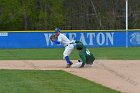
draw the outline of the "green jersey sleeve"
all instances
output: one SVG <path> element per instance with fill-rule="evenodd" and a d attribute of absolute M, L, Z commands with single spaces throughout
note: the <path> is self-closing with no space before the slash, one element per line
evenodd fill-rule
<path fill-rule="evenodd" d="M 86 56 L 83 54 L 81 54 L 79 55 L 83 63 L 86 63 Z"/>
<path fill-rule="evenodd" d="M 79 56 L 84 64 L 85 62 L 86 64 L 86 48 L 84 46 L 84 50 L 83 48 L 79 53 Z"/>

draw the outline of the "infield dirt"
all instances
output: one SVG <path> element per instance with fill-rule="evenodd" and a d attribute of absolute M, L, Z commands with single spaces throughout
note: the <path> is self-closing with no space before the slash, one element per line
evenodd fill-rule
<path fill-rule="evenodd" d="M 96 60 L 94 64 L 91 66 L 86 66 L 83 68 L 65 68 L 66 63 L 65 62 L 64 60 L 0 60 L 0 69 L 12 69 L 29 70 L 63 70 L 73 74 L 87 79 L 111 88 L 114 89 L 121 91 L 123 93 L 140 93 L 140 60 Z M 73 60 L 74 64 L 76 61 L 77 60 Z"/>

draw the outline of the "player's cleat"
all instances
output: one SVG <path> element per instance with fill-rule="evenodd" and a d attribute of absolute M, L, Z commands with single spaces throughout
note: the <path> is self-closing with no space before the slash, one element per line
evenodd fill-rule
<path fill-rule="evenodd" d="M 89 64 L 92 65 L 94 63 L 92 62 Z"/>
<path fill-rule="evenodd" d="M 78 68 L 81 68 L 85 66 L 85 63 L 81 63 L 83 64 Z"/>
<path fill-rule="evenodd" d="M 78 62 L 82 62 L 79 58 Z"/>
<path fill-rule="evenodd" d="M 71 63 L 66 65 L 66 68 L 70 68 L 73 63 L 71 61 Z"/>

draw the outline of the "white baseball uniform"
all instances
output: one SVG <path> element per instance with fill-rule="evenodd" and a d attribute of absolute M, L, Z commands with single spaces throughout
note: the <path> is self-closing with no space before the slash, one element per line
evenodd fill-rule
<path fill-rule="evenodd" d="M 60 43 L 64 45 L 65 49 L 63 53 L 63 59 L 65 59 L 65 57 L 70 55 L 70 54 L 74 48 L 74 46 L 70 40 L 63 34 L 60 33 L 58 37 L 58 41 L 60 41 Z"/>

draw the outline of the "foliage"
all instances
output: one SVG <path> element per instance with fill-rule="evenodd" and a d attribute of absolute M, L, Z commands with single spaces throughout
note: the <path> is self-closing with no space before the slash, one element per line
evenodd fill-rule
<path fill-rule="evenodd" d="M 59 26 L 63 25 L 64 22 L 63 17 L 64 19 L 63 6 L 63 0 L 29 0 L 0 0 L 0 26 L 1 24 L 0 30 L 28 30 L 45 29 L 54 29 L 55 26 Z"/>
<path fill-rule="evenodd" d="M 75 30 L 86 29 L 88 30 L 93 29 L 121 29 L 125 29 L 125 0 L 0 0 L 0 30 L 52 30 L 56 27 L 60 27 L 62 29 L 71 29 Z M 140 11 L 139 13 L 140 7 L 140 1 L 138 0 L 128 0 L 129 2 L 129 28 L 133 29 L 135 28 L 136 29 L 140 28 Z"/>

